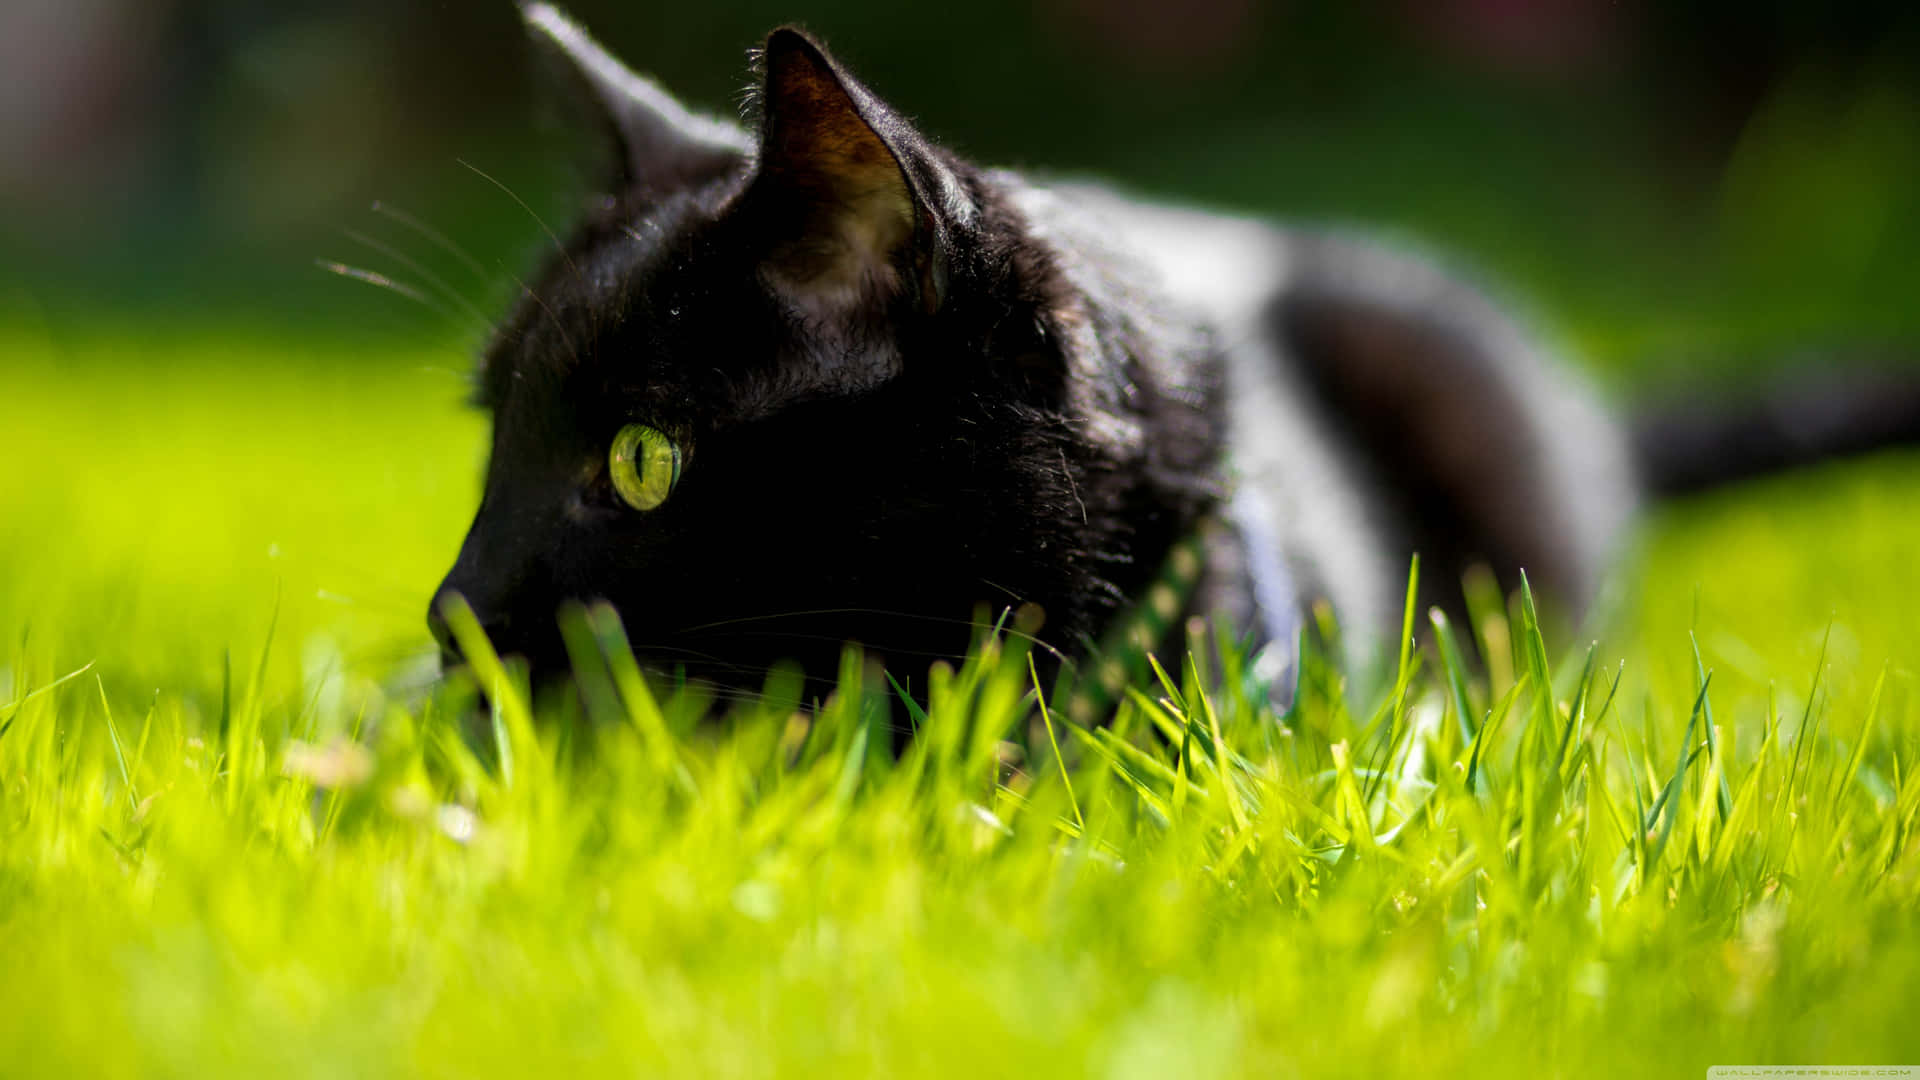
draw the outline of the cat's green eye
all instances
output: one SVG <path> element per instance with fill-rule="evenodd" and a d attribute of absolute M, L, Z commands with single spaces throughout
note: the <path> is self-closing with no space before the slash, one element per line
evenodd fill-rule
<path fill-rule="evenodd" d="M 666 500 L 679 480 L 683 462 L 680 449 L 672 439 L 654 428 L 639 424 L 629 424 L 618 431 L 611 448 L 609 458 L 610 477 L 615 490 L 624 502 L 634 509 L 644 511 L 655 509 Z"/>

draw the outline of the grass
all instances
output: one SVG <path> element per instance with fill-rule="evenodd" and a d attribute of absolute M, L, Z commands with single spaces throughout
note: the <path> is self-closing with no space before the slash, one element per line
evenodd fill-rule
<path fill-rule="evenodd" d="M 474 688 L 430 685 L 422 611 L 470 512 L 484 426 L 462 410 L 448 356 L 350 356 L 277 342 L 153 341 L 103 334 L 93 341 L 4 341 L 8 463 L 0 477 L 0 1051 L 8 1074 L 516 1075 L 581 1070 L 670 1075 L 941 1074 L 1204 1075 L 1699 1075 L 1708 1064 L 1920 1064 L 1920 860 L 1912 835 L 1920 794 L 1914 597 L 1920 594 L 1920 461 L 1894 454 L 1673 507 L 1652 521 L 1624 566 L 1597 644 L 1540 637 L 1522 596 L 1466 628 L 1497 658 L 1484 678 L 1450 666 L 1424 613 L 1401 667 L 1376 687 L 1348 685 L 1321 665 L 1285 726 L 1235 694 L 1208 695 L 1186 673 L 1140 688 L 1112 730 L 1087 732 L 1033 708 L 1020 652 L 988 642 L 959 670 L 937 672 L 921 738 L 895 760 L 877 726 L 907 711 L 855 665 L 807 726 L 789 701 L 746 711 L 723 729 L 695 725 L 696 701 L 652 692 L 621 665 L 616 626 L 597 616 L 571 623 L 593 708 L 529 718 L 508 671 L 484 671 L 499 707 L 474 739 L 453 722 Z"/>

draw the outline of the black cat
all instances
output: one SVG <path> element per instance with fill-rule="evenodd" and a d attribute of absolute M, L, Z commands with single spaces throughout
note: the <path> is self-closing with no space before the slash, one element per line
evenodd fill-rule
<path fill-rule="evenodd" d="M 1051 185 L 966 163 L 929 142 L 800 31 L 775 30 L 760 56 L 756 132 L 692 114 L 611 57 L 551 6 L 530 5 L 526 20 L 616 150 L 608 197 L 543 269 L 487 349 L 481 386 L 495 426 L 482 506 L 440 594 L 462 594 L 498 645 L 546 669 L 565 665 L 554 613 L 566 599 L 607 599 L 619 610 L 643 660 L 709 680 L 753 686 L 782 658 L 829 676 L 848 640 L 907 673 L 966 650 L 976 612 L 1019 607 L 1064 654 L 1081 652 L 1136 603 L 1168 625 L 1182 612 L 1207 614 L 1267 645 L 1268 674 L 1286 668 L 1304 606 L 1329 600 L 1350 642 L 1381 642 L 1397 624 L 1410 553 L 1421 552 L 1432 603 L 1458 606 L 1461 571 L 1482 563 L 1511 585 L 1520 569 L 1570 611 L 1589 602 L 1613 544 L 1644 495 L 1742 470 L 1920 433 L 1920 393 L 1907 381 L 1869 398 L 1847 393 L 1820 410 L 1769 405 L 1709 417 L 1684 409 L 1634 427 L 1617 423 L 1538 344 L 1472 289 L 1423 262 L 1340 237 L 1129 201 L 1101 187 Z"/>

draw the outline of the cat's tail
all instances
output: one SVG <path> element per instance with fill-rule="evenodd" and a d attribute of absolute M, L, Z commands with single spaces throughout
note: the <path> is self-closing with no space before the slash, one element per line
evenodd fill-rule
<path fill-rule="evenodd" d="M 1651 495 L 1682 495 L 1797 466 L 1900 445 L 1920 446 L 1920 365 L 1881 360 L 1865 366 L 1848 363 L 1802 364 L 1744 393 L 1738 390 L 1664 392 L 1642 399 L 1628 414 L 1634 451 L 1643 484 Z"/>

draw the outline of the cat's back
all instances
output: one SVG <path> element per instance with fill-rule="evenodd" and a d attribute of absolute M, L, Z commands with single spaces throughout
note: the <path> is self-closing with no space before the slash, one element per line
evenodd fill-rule
<path fill-rule="evenodd" d="M 1198 325 L 1214 341 L 1228 430 L 1226 469 L 1238 494 L 1230 508 L 1247 533 L 1278 549 L 1301 600 L 1325 597 L 1359 637 L 1379 639 L 1397 623 L 1408 561 L 1417 550 L 1424 560 L 1427 601 L 1458 606 L 1460 573 L 1483 563 L 1511 581 L 1522 568 L 1578 610 L 1590 599 L 1608 555 L 1636 502 L 1636 484 L 1625 438 L 1596 395 L 1511 315 L 1462 276 L 1404 248 L 1351 234 L 1286 227 L 1255 219 L 1142 201 L 1091 183 L 1039 184 L 1016 179 L 1011 196 L 1038 234 L 1060 251 L 1065 273 L 1086 281 L 1110 302 L 1151 308 L 1157 321 Z"/>

